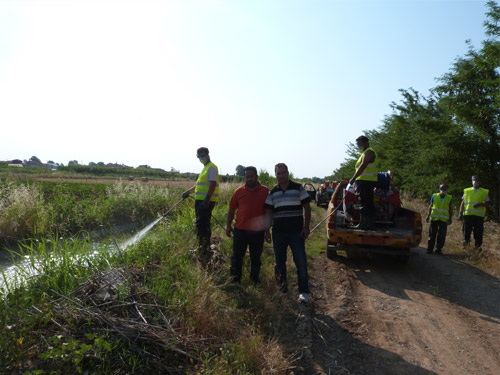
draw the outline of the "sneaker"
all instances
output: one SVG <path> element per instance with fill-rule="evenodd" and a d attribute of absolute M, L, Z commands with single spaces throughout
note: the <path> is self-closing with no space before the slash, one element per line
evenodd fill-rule
<path fill-rule="evenodd" d="M 308 294 L 306 293 L 300 293 L 299 295 L 298 302 L 303 303 L 308 303 Z"/>

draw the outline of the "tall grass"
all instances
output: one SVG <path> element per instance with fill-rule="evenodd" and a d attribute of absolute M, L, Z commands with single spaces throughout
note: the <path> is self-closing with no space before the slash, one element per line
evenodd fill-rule
<path fill-rule="evenodd" d="M 213 227 L 216 246 L 221 253 L 221 262 L 208 271 L 199 265 L 192 251 L 197 243 L 194 233 L 194 205 L 192 199 L 184 202 L 138 244 L 120 250 L 109 247 L 93 248 L 86 241 L 42 241 L 28 245 L 21 250 L 30 264 L 18 263 L 27 275 L 30 267 L 41 273 L 17 282 L 17 287 L 0 297 L 0 318 L 5 324 L 5 334 L 0 336 L 0 373 L 18 374 L 81 373 L 113 374 L 117 373 L 256 374 L 286 374 L 290 366 L 273 330 L 272 322 L 279 313 L 280 300 L 272 276 L 272 256 L 268 251 L 264 256 L 261 287 L 255 288 L 245 275 L 241 285 L 229 284 L 228 265 L 224 261 L 230 255 L 231 241 L 225 239 L 221 228 Z M 222 185 L 221 201 L 213 214 L 224 218 L 229 199 L 235 186 Z M 107 291 L 110 296 L 103 299 L 103 291 Z"/>
<path fill-rule="evenodd" d="M 125 185 L 121 184 L 111 185 L 103 190 L 101 185 L 70 183 L 56 185 L 44 183 L 24 185 L 11 182 L 0 185 L 0 238 L 24 238 L 31 237 L 41 238 L 57 235 L 72 235 L 82 230 L 89 231 L 104 227 L 133 222 L 145 223 L 161 214 L 176 197 L 178 191 L 156 186 L 142 186 L 138 184 Z"/>

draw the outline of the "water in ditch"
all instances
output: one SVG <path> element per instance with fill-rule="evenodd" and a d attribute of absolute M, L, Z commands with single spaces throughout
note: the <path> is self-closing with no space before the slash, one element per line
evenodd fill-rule
<path fill-rule="evenodd" d="M 90 238 L 89 245 L 90 256 L 96 256 L 103 251 L 116 251 L 116 245 L 118 245 L 120 250 L 124 250 L 128 247 L 141 241 L 144 237 L 163 217 L 160 217 L 152 222 L 142 229 L 137 231 L 138 223 L 118 226 L 114 227 L 110 230 L 95 231 L 89 234 L 88 238 Z M 0 249 L 0 290 L 5 289 L 5 281 L 9 282 L 16 279 L 38 275 L 36 264 L 30 256 L 25 254 L 27 252 L 22 250 L 22 244 L 12 245 Z M 22 275 L 18 274 L 21 269 Z"/>

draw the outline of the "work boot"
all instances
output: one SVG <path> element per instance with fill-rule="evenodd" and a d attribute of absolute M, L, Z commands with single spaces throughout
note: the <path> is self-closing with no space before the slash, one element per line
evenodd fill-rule
<path fill-rule="evenodd" d="M 360 220 L 358 225 L 354 226 L 354 229 L 361 230 L 369 230 L 373 229 L 373 217 L 365 215 L 361 215 L 360 213 Z"/>
<path fill-rule="evenodd" d="M 371 230 L 375 230 L 376 228 L 376 216 L 374 215 L 372 216 L 368 216 L 367 221 L 368 229 Z"/>
<path fill-rule="evenodd" d="M 355 227 L 354 225 L 353 229 L 363 230 L 366 230 L 367 228 L 367 217 L 364 215 L 360 214 L 360 218 L 359 222 Z"/>

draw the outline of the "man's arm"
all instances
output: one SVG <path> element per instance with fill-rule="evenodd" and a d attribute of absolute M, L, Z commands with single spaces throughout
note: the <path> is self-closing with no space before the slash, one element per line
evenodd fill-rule
<path fill-rule="evenodd" d="M 272 215 L 273 211 L 270 209 L 267 208 L 265 209 L 264 218 L 265 238 L 266 242 L 271 243 L 271 237 L 270 228 L 272 224 Z"/>
<path fill-rule="evenodd" d="M 428 214 L 427 212 L 426 222 L 429 222 L 429 220 L 432 210 L 433 203 L 431 202 L 428 208 Z"/>
<path fill-rule="evenodd" d="M 209 181 L 210 185 L 209 188 L 208 195 L 210 198 L 213 194 L 215 190 L 216 186 L 216 181 Z"/>
<path fill-rule="evenodd" d="M 232 224 L 234 218 L 235 212 L 235 210 L 234 209 L 230 207 L 228 210 L 226 224 L 226 235 L 229 237 L 231 237 L 231 232 L 233 231 Z"/>
<path fill-rule="evenodd" d="M 310 205 L 310 203 L 306 203 L 303 205 L 304 211 L 304 226 L 301 233 L 304 237 L 306 240 L 310 233 L 311 208 Z"/>
<path fill-rule="evenodd" d="M 464 200 L 462 200 L 459 210 L 459 219 L 462 219 L 463 217 L 464 204 Z"/>
<path fill-rule="evenodd" d="M 368 165 L 374 158 L 375 155 L 373 151 L 369 150 L 363 154 L 362 161 L 360 166 L 351 179 L 350 181 L 351 185 L 356 179 L 358 177 L 362 174 Z"/>

